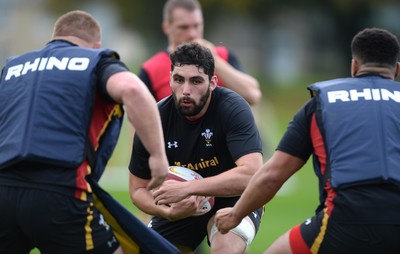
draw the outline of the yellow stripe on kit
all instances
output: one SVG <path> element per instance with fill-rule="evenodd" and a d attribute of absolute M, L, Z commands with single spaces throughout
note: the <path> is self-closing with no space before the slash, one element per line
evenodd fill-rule
<path fill-rule="evenodd" d="M 318 253 L 319 250 L 325 235 L 327 228 L 328 221 L 329 217 L 330 216 L 326 213 L 327 209 L 325 207 L 324 212 L 324 216 L 322 220 L 322 223 L 321 227 L 320 232 L 316 238 L 311 248 L 311 252 L 314 254 Z"/>
<path fill-rule="evenodd" d="M 140 248 L 137 244 L 125 231 L 120 225 L 118 221 L 116 219 L 106 208 L 103 204 L 97 197 L 95 194 L 93 194 L 94 198 L 95 206 L 103 215 L 104 216 L 106 221 L 111 227 L 114 234 L 117 238 L 124 253 L 135 254 L 139 254 L 140 252 Z"/>
<path fill-rule="evenodd" d="M 86 245 L 86 249 L 87 251 L 93 249 L 94 247 L 92 231 L 92 229 L 90 226 L 93 220 L 93 212 L 91 208 L 93 207 L 93 203 L 90 203 L 90 207 L 87 208 L 87 213 L 88 213 L 87 217 L 87 221 L 85 225 L 85 233 Z"/>

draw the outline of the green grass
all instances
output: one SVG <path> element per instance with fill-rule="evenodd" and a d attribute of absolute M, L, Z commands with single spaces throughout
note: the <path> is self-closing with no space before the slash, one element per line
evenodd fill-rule
<path fill-rule="evenodd" d="M 280 235 L 293 226 L 302 222 L 313 215 L 314 210 L 318 203 L 318 193 L 316 180 L 309 163 L 291 179 L 285 184 L 277 195 L 266 207 L 266 211 L 262 220 L 259 231 L 248 252 L 250 254 L 257 254 L 261 253 Z M 128 193 L 123 191 L 109 191 L 112 195 L 134 213 L 140 216 L 140 215 L 130 201 Z M 202 254 L 206 254 L 210 253 L 207 244 L 203 242 L 202 250 L 203 250 Z"/>
<path fill-rule="evenodd" d="M 305 167 L 295 174 L 282 188 L 275 197 L 266 207 L 266 211 L 262 220 L 259 231 L 248 251 L 249 254 L 258 254 L 263 252 L 275 239 L 293 226 L 302 222 L 313 215 L 318 202 L 318 193 L 317 180 L 313 173 L 311 165 L 311 159 Z M 308 93 L 304 87 L 289 87 L 270 87 L 264 91 L 264 99 L 262 103 L 255 108 L 256 119 L 265 144 L 264 160 L 266 161 L 275 148 L 286 128 L 288 122 L 301 105 L 309 98 Z M 127 168 L 129 161 L 131 146 L 131 136 L 129 127 L 125 124 L 120 137 L 119 143 L 109 164 L 110 167 L 114 166 Z M 126 187 L 126 191 L 120 189 L 109 188 L 108 190 L 111 194 L 131 211 L 140 217 L 140 214 L 131 203 Z M 203 242 L 202 249 L 202 254 L 206 254 L 210 253 L 207 245 Z M 127 179 L 123 176 L 123 182 L 119 185 L 127 186 Z M 35 249 L 32 254 L 40 253 Z"/>
<path fill-rule="evenodd" d="M 266 211 L 262 220 L 259 231 L 248 251 L 249 254 L 257 254 L 261 253 L 280 235 L 285 232 L 294 225 L 302 222 L 313 214 L 317 203 L 317 193 L 316 179 L 312 174 L 312 169 L 308 166 L 297 173 L 294 179 L 290 180 L 270 203 L 266 207 Z M 130 210 L 137 214 L 137 211 L 130 202 L 128 194 L 124 192 L 119 191 L 110 193 Z M 203 242 L 202 250 L 203 250 L 202 254 L 210 254 L 207 243 Z"/>
<path fill-rule="evenodd" d="M 262 220 L 259 232 L 249 249 L 249 253 L 261 253 L 279 236 L 293 226 L 302 222 L 307 218 L 311 217 L 317 204 L 317 191 L 316 182 L 310 168 L 308 167 L 302 169 L 303 171 L 298 172 L 296 176 L 291 180 L 287 186 L 284 186 L 281 192 L 286 193 L 285 188 L 289 189 L 287 194 L 278 194 L 270 203 L 266 205 L 266 211 Z"/>

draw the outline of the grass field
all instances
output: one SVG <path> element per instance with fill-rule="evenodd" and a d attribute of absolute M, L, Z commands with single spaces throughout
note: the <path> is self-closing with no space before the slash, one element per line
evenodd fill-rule
<path fill-rule="evenodd" d="M 280 235 L 289 229 L 290 227 L 303 221 L 307 218 L 312 215 L 317 204 L 317 187 L 315 182 L 315 178 L 312 174 L 312 169 L 309 166 L 301 171 L 283 187 L 276 197 L 266 206 L 266 212 L 263 218 L 259 231 L 248 252 L 250 254 L 260 254 Z M 137 211 L 130 201 L 128 193 L 124 191 L 111 191 L 111 194 L 128 208 L 135 213 L 137 213 Z M 203 250 L 202 254 L 206 254 L 210 253 L 207 246 L 204 242 L 201 250 Z"/>
<path fill-rule="evenodd" d="M 317 181 L 311 166 L 311 159 L 306 166 L 290 179 L 282 188 L 277 195 L 266 207 L 266 212 L 263 218 L 259 231 L 248 252 L 250 254 L 257 254 L 261 253 L 280 235 L 285 232 L 294 225 L 300 223 L 314 214 L 314 210 L 318 203 L 318 192 Z M 295 89 L 286 87 L 278 88 L 274 87 L 264 92 L 264 101 L 255 110 L 256 116 L 260 131 L 263 137 L 265 152 L 264 160 L 267 160 L 272 153 L 292 116 L 303 103 L 309 98 L 305 88 L 299 88 Z M 128 183 L 126 166 L 128 166 L 131 147 L 131 138 L 129 127 L 124 126 L 118 145 L 112 158 L 109 163 L 110 168 L 106 172 L 101 181 L 103 187 L 107 190 L 119 201 L 135 214 L 138 214 L 134 206 L 131 204 L 127 190 Z M 202 249 L 202 254 L 208 254 L 209 252 L 207 245 L 203 244 Z M 36 249 L 30 253 L 39 253 Z"/>

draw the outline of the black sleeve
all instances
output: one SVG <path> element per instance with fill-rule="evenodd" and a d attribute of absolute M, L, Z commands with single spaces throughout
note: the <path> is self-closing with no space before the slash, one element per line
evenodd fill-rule
<path fill-rule="evenodd" d="M 99 89 L 100 95 L 106 100 L 110 102 L 114 102 L 114 101 L 110 96 L 107 91 L 106 85 L 108 80 L 113 74 L 124 71 L 129 71 L 128 67 L 121 61 L 119 59 L 109 56 L 103 56 L 100 60 L 97 66 L 98 87 Z"/>
<path fill-rule="evenodd" d="M 315 111 L 315 99 L 311 99 L 297 112 L 293 118 L 289 123 L 287 129 L 282 138 L 276 150 L 282 151 L 302 159 L 306 162 L 310 156 L 313 152 L 313 147 L 311 139 L 310 129 L 312 116 Z"/>
<path fill-rule="evenodd" d="M 239 60 L 235 54 L 235 53 L 230 50 L 228 50 L 228 62 L 231 66 L 240 71 L 245 72 L 245 71 Z"/>
<path fill-rule="evenodd" d="M 129 166 L 129 171 L 134 175 L 140 178 L 145 179 L 150 179 L 151 177 L 151 173 L 148 166 L 149 154 L 143 145 L 143 144 L 137 134 L 135 134 L 134 137 L 133 145 L 130 163 Z M 144 166 L 142 165 L 148 165 L 146 166 L 142 167 Z"/>
<path fill-rule="evenodd" d="M 237 94 L 230 102 L 225 104 L 225 108 L 222 109 L 223 114 L 220 120 L 225 123 L 226 133 L 226 139 L 227 145 L 232 157 L 235 161 L 241 157 L 249 153 L 258 152 L 262 153 L 262 143 L 260 135 L 256 124 L 254 118 L 253 113 L 247 102 Z"/>
<path fill-rule="evenodd" d="M 155 99 L 156 97 L 154 91 L 152 87 L 151 81 L 148 74 L 144 68 L 141 68 L 139 72 L 138 76 L 144 83 L 148 88 L 153 96 Z"/>

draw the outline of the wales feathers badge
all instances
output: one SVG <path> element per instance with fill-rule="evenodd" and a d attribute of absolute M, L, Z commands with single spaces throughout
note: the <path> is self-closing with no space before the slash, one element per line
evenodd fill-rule
<path fill-rule="evenodd" d="M 206 129 L 205 131 L 201 133 L 201 137 L 202 135 L 205 139 L 207 148 L 208 147 L 212 147 L 212 143 L 210 142 L 212 142 L 213 132 L 210 131 L 210 129 Z"/>

